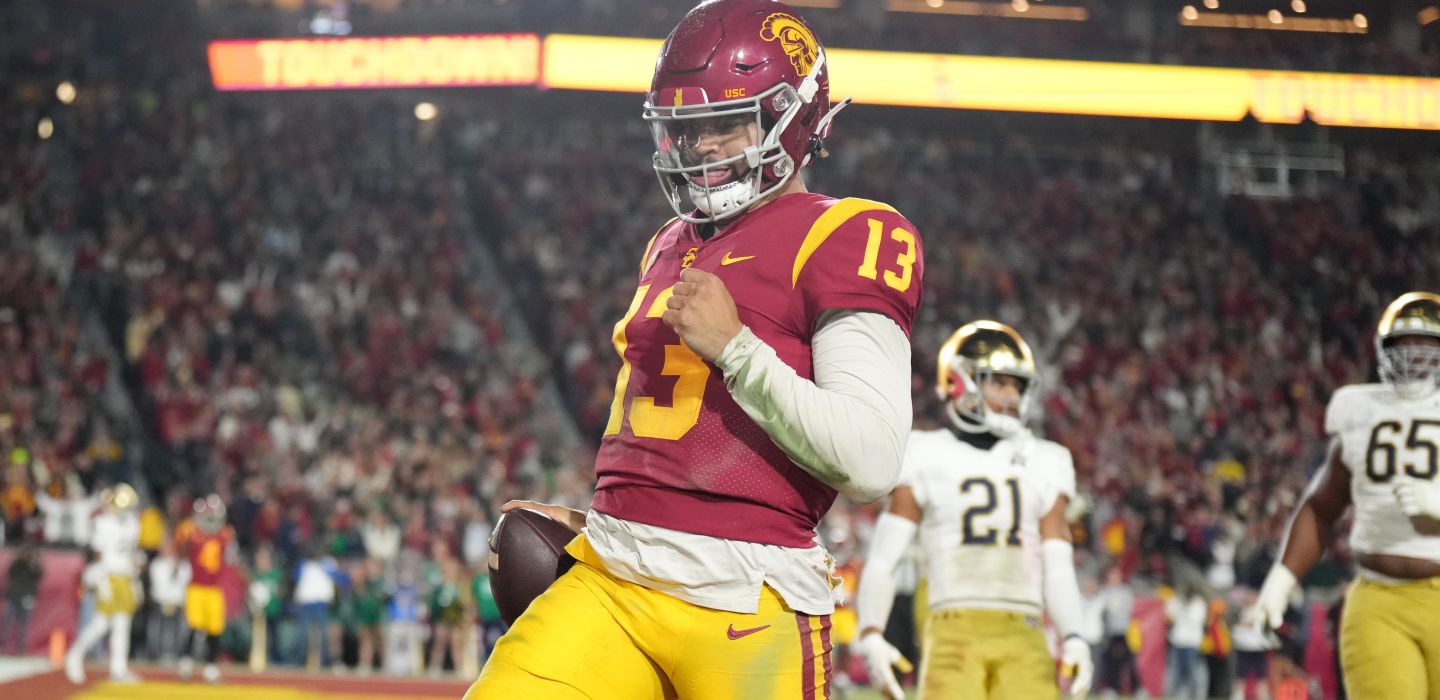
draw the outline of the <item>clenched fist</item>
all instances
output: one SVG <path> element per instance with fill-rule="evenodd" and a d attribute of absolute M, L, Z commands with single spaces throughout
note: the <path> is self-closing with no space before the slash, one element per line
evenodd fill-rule
<path fill-rule="evenodd" d="M 716 275 L 693 268 L 682 270 L 680 282 L 675 285 L 661 319 L 677 332 L 683 342 L 702 359 L 712 363 L 741 329 L 736 306 L 724 283 Z"/>

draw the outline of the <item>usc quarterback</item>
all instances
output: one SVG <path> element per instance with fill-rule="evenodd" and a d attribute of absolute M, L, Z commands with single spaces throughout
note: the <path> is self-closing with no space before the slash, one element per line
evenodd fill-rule
<path fill-rule="evenodd" d="M 1440 698 L 1440 527 L 1440 397 L 1440 294 L 1411 291 L 1392 302 L 1379 320 L 1375 341 L 1381 383 L 1348 385 L 1335 392 L 1326 411 L 1325 428 L 1331 439 L 1326 461 L 1292 516 L 1280 558 L 1265 579 L 1255 605 L 1245 614 L 1273 629 L 1280 626 L 1294 587 L 1319 559 L 1339 519 L 1352 504 L 1356 513 L 1349 541 L 1358 563 L 1358 576 L 1349 590 L 1340 628 L 1340 655 L 1348 696 L 1357 700 Z"/>
<path fill-rule="evenodd" d="M 815 527 L 840 492 L 865 502 L 885 495 L 895 483 L 911 419 L 909 330 L 920 299 L 923 269 L 919 237 L 910 223 L 887 204 L 808 193 L 802 169 L 819 154 L 839 105 L 830 104 L 825 51 L 808 25 L 788 5 L 768 0 L 717 0 L 700 4 L 682 19 L 661 48 L 643 114 L 656 142 L 652 166 L 677 217 L 657 231 L 639 258 L 635 296 L 612 336 L 621 361 L 610 418 L 596 459 L 597 489 L 588 513 L 527 502 L 506 504 L 539 509 L 581 533 L 566 549 L 579 561 L 536 599 L 502 638 L 467 696 L 471 698 L 822 698 L 830 694 L 830 619 L 837 594 L 833 560 L 817 541 Z"/>
<path fill-rule="evenodd" d="M 922 698 L 944 698 L 1040 700 L 1059 696 L 1054 664 L 1043 629 L 1042 616 L 1047 613 L 1062 638 L 1062 673 L 1073 677 L 1069 693 L 1082 699 L 1088 690 L 1093 666 L 1088 645 L 1079 635 L 1082 611 L 1065 508 L 1076 490 L 1072 454 L 1061 445 L 1035 437 L 1023 424 L 1037 378 L 1035 361 L 1027 343 L 1011 326 L 983 319 L 957 328 L 938 353 L 936 388 L 949 424 L 943 429 L 910 433 L 901 479 L 875 529 L 858 592 L 860 638 L 856 645 L 865 660 L 872 684 L 896 700 L 903 696 L 890 666 L 906 663 L 882 635 L 894 598 L 894 572 L 917 532 L 926 561 L 929 611 L 919 685 Z"/>

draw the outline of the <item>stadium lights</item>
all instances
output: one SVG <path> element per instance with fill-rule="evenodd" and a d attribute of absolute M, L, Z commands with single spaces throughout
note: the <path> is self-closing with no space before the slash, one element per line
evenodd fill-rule
<path fill-rule="evenodd" d="M 1292 0 L 1291 7 L 1294 12 L 1303 14 L 1308 10 L 1304 0 Z"/>
<path fill-rule="evenodd" d="M 53 121 L 48 117 L 40 118 L 37 128 L 37 133 L 40 139 L 47 140 L 53 136 L 55 129 Z"/>
<path fill-rule="evenodd" d="M 421 121 L 429 121 L 435 118 L 439 112 L 433 103 L 427 102 L 421 102 L 416 105 L 414 109 L 414 116 Z"/>
<path fill-rule="evenodd" d="M 68 105 L 73 103 L 76 97 L 77 91 L 73 84 L 68 80 L 60 83 L 56 89 L 56 96 L 62 103 Z"/>
<path fill-rule="evenodd" d="M 941 14 L 1069 21 L 1088 21 L 1090 17 L 1085 7 L 1041 5 L 1031 4 L 1031 0 L 1014 0 L 1010 3 L 981 2 L 974 0 L 886 0 L 886 11 L 931 14 Z"/>
<path fill-rule="evenodd" d="M 1183 11 L 1178 15 L 1181 25 L 1192 27 L 1275 30 L 1326 33 L 1368 34 L 1368 22 L 1363 15 L 1358 14 L 1351 20 L 1318 18 L 1306 16 L 1285 18 L 1276 10 L 1272 10 L 1270 15 L 1252 15 L 1221 13 L 1205 13 L 1192 17 Z"/>

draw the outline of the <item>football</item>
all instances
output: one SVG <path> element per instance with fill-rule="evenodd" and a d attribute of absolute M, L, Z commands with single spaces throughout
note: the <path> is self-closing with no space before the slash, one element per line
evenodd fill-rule
<path fill-rule="evenodd" d="M 576 534 L 563 524 L 533 510 L 519 509 L 504 514 L 496 524 L 490 540 L 491 553 L 488 562 L 491 589 L 502 618 L 507 625 L 513 624 L 531 602 L 576 561 L 563 550 Z"/>

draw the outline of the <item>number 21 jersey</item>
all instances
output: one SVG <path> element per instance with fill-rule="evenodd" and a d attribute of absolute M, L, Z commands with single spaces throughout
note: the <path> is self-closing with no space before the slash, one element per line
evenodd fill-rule
<path fill-rule="evenodd" d="M 1059 496 L 1074 497 L 1075 481 L 1071 452 L 1059 444 L 1025 435 L 1019 438 L 998 440 L 986 450 L 980 446 L 992 436 L 972 436 L 947 429 L 910 433 L 900 485 L 910 487 L 923 512 L 919 533 L 928 581 L 929 605 L 932 610 L 953 608 L 1006 610 L 1038 615 L 1042 608 L 1042 569 L 1040 519 L 1053 508 Z"/>

